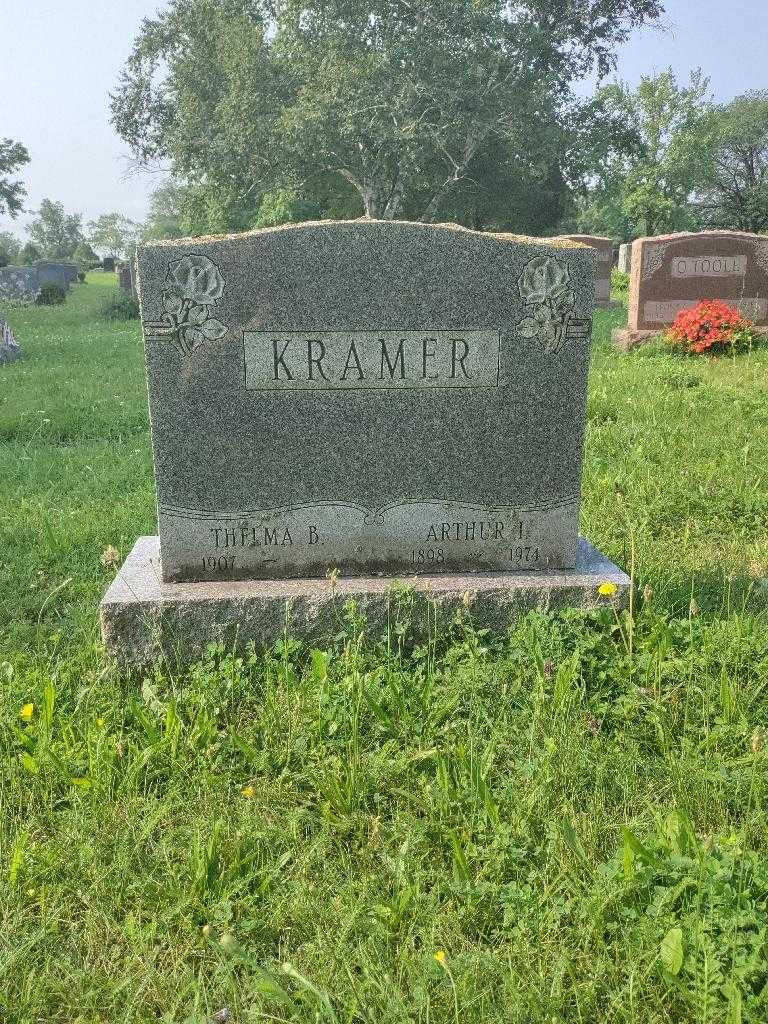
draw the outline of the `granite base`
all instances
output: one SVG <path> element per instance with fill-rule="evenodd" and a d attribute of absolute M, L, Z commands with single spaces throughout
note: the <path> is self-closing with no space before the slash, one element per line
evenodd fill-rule
<path fill-rule="evenodd" d="M 575 569 L 529 572 L 418 576 L 396 580 L 391 577 L 206 582 L 165 584 L 161 579 L 158 537 L 139 538 L 100 604 L 102 632 L 107 654 L 125 667 L 145 665 L 159 658 L 190 662 L 201 655 L 210 643 L 222 643 L 230 649 L 250 643 L 273 644 L 283 633 L 317 643 L 340 632 L 345 602 L 353 598 L 367 620 L 369 633 L 382 634 L 394 623 L 404 586 L 412 589 L 413 603 L 410 613 L 415 635 L 447 624 L 459 613 L 469 616 L 476 627 L 502 631 L 522 613 L 533 608 L 594 607 L 604 604 L 626 605 L 630 584 L 628 576 L 585 540 L 581 539 Z M 617 588 L 610 596 L 600 596 L 599 585 L 608 582 Z"/>

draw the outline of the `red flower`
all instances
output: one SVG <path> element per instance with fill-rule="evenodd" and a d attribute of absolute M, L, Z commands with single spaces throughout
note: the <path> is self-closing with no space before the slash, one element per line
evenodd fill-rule
<path fill-rule="evenodd" d="M 732 345 L 735 332 L 750 328 L 754 325 L 742 317 L 738 309 L 721 300 L 701 300 L 696 306 L 680 311 L 666 336 L 670 342 L 682 345 L 690 352 L 699 354 L 712 349 L 725 349 Z"/>

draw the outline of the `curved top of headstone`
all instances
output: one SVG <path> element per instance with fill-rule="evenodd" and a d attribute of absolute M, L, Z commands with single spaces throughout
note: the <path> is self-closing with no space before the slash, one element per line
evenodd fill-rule
<path fill-rule="evenodd" d="M 695 232 L 679 232 L 649 236 L 642 236 L 635 239 L 631 244 L 646 243 L 677 242 L 677 241 L 713 239 L 722 237 L 736 240 L 743 239 L 750 240 L 759 239 L 768 240 L 765 236 L 750 232 L 725 229 L 717 229 Z"/>
<path fill-rule="evenodd" d="M 547 240 L 551 242 L 563 242 L 568 241 L 588 245 L 595 243 L 601 243 L 612 244 L 613 240 L 608 236 L 581 234 L 575 234 L 554 236 Z"/>
<path fill-rule="evenodd" d="M 144 243 L 139 249 L 151 248 L 156 246 L 189 248 L 190 245 L 240 241 L 256 236 L 280 232 L 286 232 L 354 226 L 364 228 L 385 225 L 388 229 L 412 232 L 448 231 L 485 239 L 494 239 L 505 242 L 534 245 L 550 245 L 557 248 L 571 248 L 586 244 L 577 240 L 574 236 L 559 236 L 555 238 L 542 238 L 505 232 L 480 232 L 452 222 L 426 223 L 416 221 L 371 219 L 366 217 L 349 220 L 325 220 L 296 222 L 235 233 L 186 237 L 178 239 L 165 239 Z"/>

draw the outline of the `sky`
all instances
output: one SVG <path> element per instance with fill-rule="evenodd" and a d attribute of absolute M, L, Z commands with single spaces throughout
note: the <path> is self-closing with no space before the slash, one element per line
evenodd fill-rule
<path fill-rule="evenodd" d="M 131 174 L 128 148 L 115 134 L 109 122 L 109 93 L 115 86 L 143 17 L 154 15 L 163 4 L 157 0 L 0 0 L 0 39 L 4 58 L 0 62 L 0 136 L 23 142 L 32 160 L 21 172 L 28 190 L 27 210 L 34 210 L 43 197 L 62 202 L 68 212 L 82 212 L 86 221 L 115 210 L 137 221 L 146 215 L 148 195 L 163 180 L 156 174 Z M 665 29 L 641 29 L 619 52 L 616 76 L 634 86 L 642 74 L 652 74 L 671 66 L 683 80 L 692 68 L 700 66 L 711 79 L 712 93 L 720 102 L 751 89 L 768 88 L 768 0 L 666 0 Z M 14 221 L 0 217 L 0 226 L 24 238 L 24 226 L 32 216 L 27 212 Z M 591 91 L 588 82 L 580 91 Z"/>

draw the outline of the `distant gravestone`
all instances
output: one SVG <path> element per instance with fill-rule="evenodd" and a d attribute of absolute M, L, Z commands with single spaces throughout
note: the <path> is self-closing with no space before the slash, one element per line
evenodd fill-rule
<path fill-rule="evenodd" d="M 384 600 L 392 576 L 411 578 L 453 606 L 477 590 L 502 620 L 520 603 L 594 603 L 598 578 L 627 579 L 577 535 L 595 256 L 587 246 L 472 232 L 452 225 L 360 221 L 299 224 L 216 239 L 156 243 L 139 248 L 138 277 L 146 351 L 160 539 L 140 541 L 101 606 L 107 648 L 130 658 L 146 648 L 147 624 L 170 619 L 169 633 L 193 649 L 236 628 L 241 639 L 269 639 L 291 604 L 291 627 L 305 633 L 327 626 L 336 594 L 356 595 L 369 610 Z M 343 577 L 337 588 L 324 579 L 331 571 Z"/>
<path fill-rule="evenodd" d="M 614 339 L 621 348 L 628 348 L 660 332 L 673 323 L 678 313 L 704 299 L 721 299 L 737 307 L 743 315 L 761 326 L 768 325 L 768 237 L 742 232 L 715 231 L 696 233 L 683 233 L 637 239 L 632 247 L 627 329 L 614 331 Z"/>
<path fill-rule="evenodd" d="M 624 243 L 619 246 L 618 265 L 618 271 L 624 274 L 629 274 L 631 269 L 631 243 Z"/>
<path fill-rule="evenodd" d="M 596 249 L 598 254 L 598 258 L 595 285 L 595 304 L 600 308 L 610 308 L 611 304 L 610 295 L 610 279 L 613 262 L 613 241 L 607 237 L 575 234 L 571 235 L 557 236 L 553 241 L 565 239 L 578 242 Z"/>
<path fill-rule="evenodd" d="M 118 274 L 118 282 L 121 289 L 135 298 L 136 294 L 135 282 L 133 268 L 131 263 L 119 265 L 117 272 Z"/>
<path fill-rule="evenodd" d="M 116 268 L 116 262 L 114 257 L 104 257 L 102 261 L 102 270 L 110 272 L 114 272 Z"/>
<path fill-rule="evenodd" d="M 39 261 L 34 265 L 38 273 L 38 278 L 41 286 L 47 284 L 54 284 L 66 291 L 69 289 L 70 283 L 69 276 L 65 268 L 65 264 L 53 261 Z"/>
<path fill-rule="evenodd" d="M 0 269 L 0 300 L 25 303 L 34 303 L 40 291 L 41 282 L 36 266 L 26 267 L 8 266 Z"/>
<path fill-rule="evenodd" d="M 0 364 L 8 363 L 21 357 L 21 349 L 6 321 L 0 317 Z"/>

